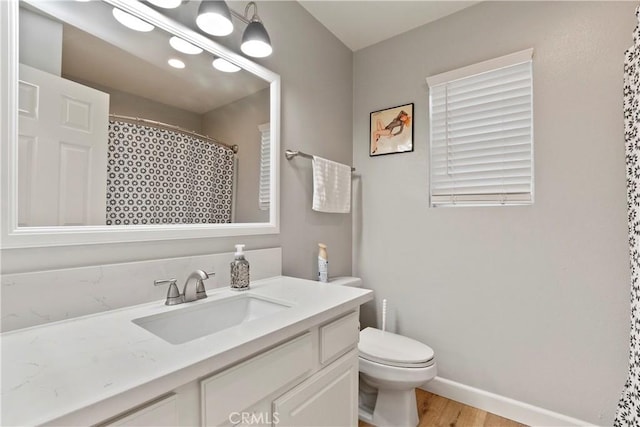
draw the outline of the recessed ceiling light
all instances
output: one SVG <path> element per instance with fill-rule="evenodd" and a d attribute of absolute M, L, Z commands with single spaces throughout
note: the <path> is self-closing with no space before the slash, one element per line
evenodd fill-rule
<path fill-rule="evenodd" d="M 112 12 L 115 19 L 123 25 L 130 29 L 142 32 L 149 32 L 153 30 L 154 26 L 132 15 L 117 8 L 114 8 Z"/>
<path fill-rule="evenodd" d="M 182 1 L 183 0 L 146 0 L 150 3 L 156 6 L 163 8 L 170 9 L 175 8 L 181 5 Z"/>
<path fill-rule="evenodd" d="M 174 36 L 169 39 L 170 46 L 176 50 L 183 53 L 193 55 L 202 53 L 204 50 L 178 37 Z"/>
<path fill-rule="evenodd" d="M 241 68 L 237 66 L 222 58 L 217 58 L 212 63 L 213 67 L 221 71 L 230 73 L 239 71 L 242 69 Z"/>
<path fill-rule="evenodd" d="M 185 68 L 185 66 L 184 62 L 178 59 L 173 58 L 168 60 L 168 64 L 173 67 L 176 68 L 181 69 Z"/>

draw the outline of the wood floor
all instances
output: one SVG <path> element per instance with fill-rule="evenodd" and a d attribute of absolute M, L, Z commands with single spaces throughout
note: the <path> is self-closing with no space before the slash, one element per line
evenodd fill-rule
<path fill-rule="evenodd" d="M 418 413 L 420 421 L 419 427 L 525 427 L 524 425 L 461 403 L 454 401 L 445 398 L 420 389 L 416 389 Z M 369 424 L 359 420 L 359 427 L 371 427 Z"/>

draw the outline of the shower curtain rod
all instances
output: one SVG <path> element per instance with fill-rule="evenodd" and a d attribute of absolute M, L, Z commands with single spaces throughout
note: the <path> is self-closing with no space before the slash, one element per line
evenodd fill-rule
<path fill-rule="evenodd" d="M 293 158 L 298 156 L 310 159 L 312 160 L 313 156 L 303 152 L 288 149 L 286 150 L 285 151 L 285 155 L 287 160 L 291 160 Z M 352 172 L 356 170 L 355 166 L 350 168 Z"/>
<path fill-rule="evenodd" d="M 164 123 L 152 120 L 135 117 L 113 114 L 109 114 L 109 117 L 113 119 L 146 124 L 152 127 L 161 128 L 179 132 L 191 136 L 208 141 L 208 142 L 231 149 L 235 154 L 238 153 L 238 145 L 229 145 L 221 142 L 212 137 L 204 135 L 182 128 L 178 126 Z"/>

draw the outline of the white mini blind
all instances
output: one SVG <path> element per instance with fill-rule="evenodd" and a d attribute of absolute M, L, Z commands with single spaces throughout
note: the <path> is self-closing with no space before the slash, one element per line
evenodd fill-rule
<path fill-rule="evenodd" d="M 260 157 L 259 186 L 259 210 L 268 210 L 270 205 L 270 177 L 271 173 L 270 168 L 270 123 L 260 125 L 258 128 L 261 134 Z"/>
<path fill-rule="evenodd" d="M 524 51 L 427 78 L 429 87 L 430 147 L 430 197 L 432 206 L 522 204 L 533 203 L 533 122 L 532 99 L 532 49 Z"/>

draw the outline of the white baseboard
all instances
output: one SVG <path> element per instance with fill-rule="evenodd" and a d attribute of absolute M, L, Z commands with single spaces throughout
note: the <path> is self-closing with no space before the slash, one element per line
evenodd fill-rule
<path fill-rule="evenodd" d="M 420 388 L 449 399 L 454 400 L 530 426 L 593 426 L 593 424 L 512 399 L 439 377 L 437 377 Z"/>

